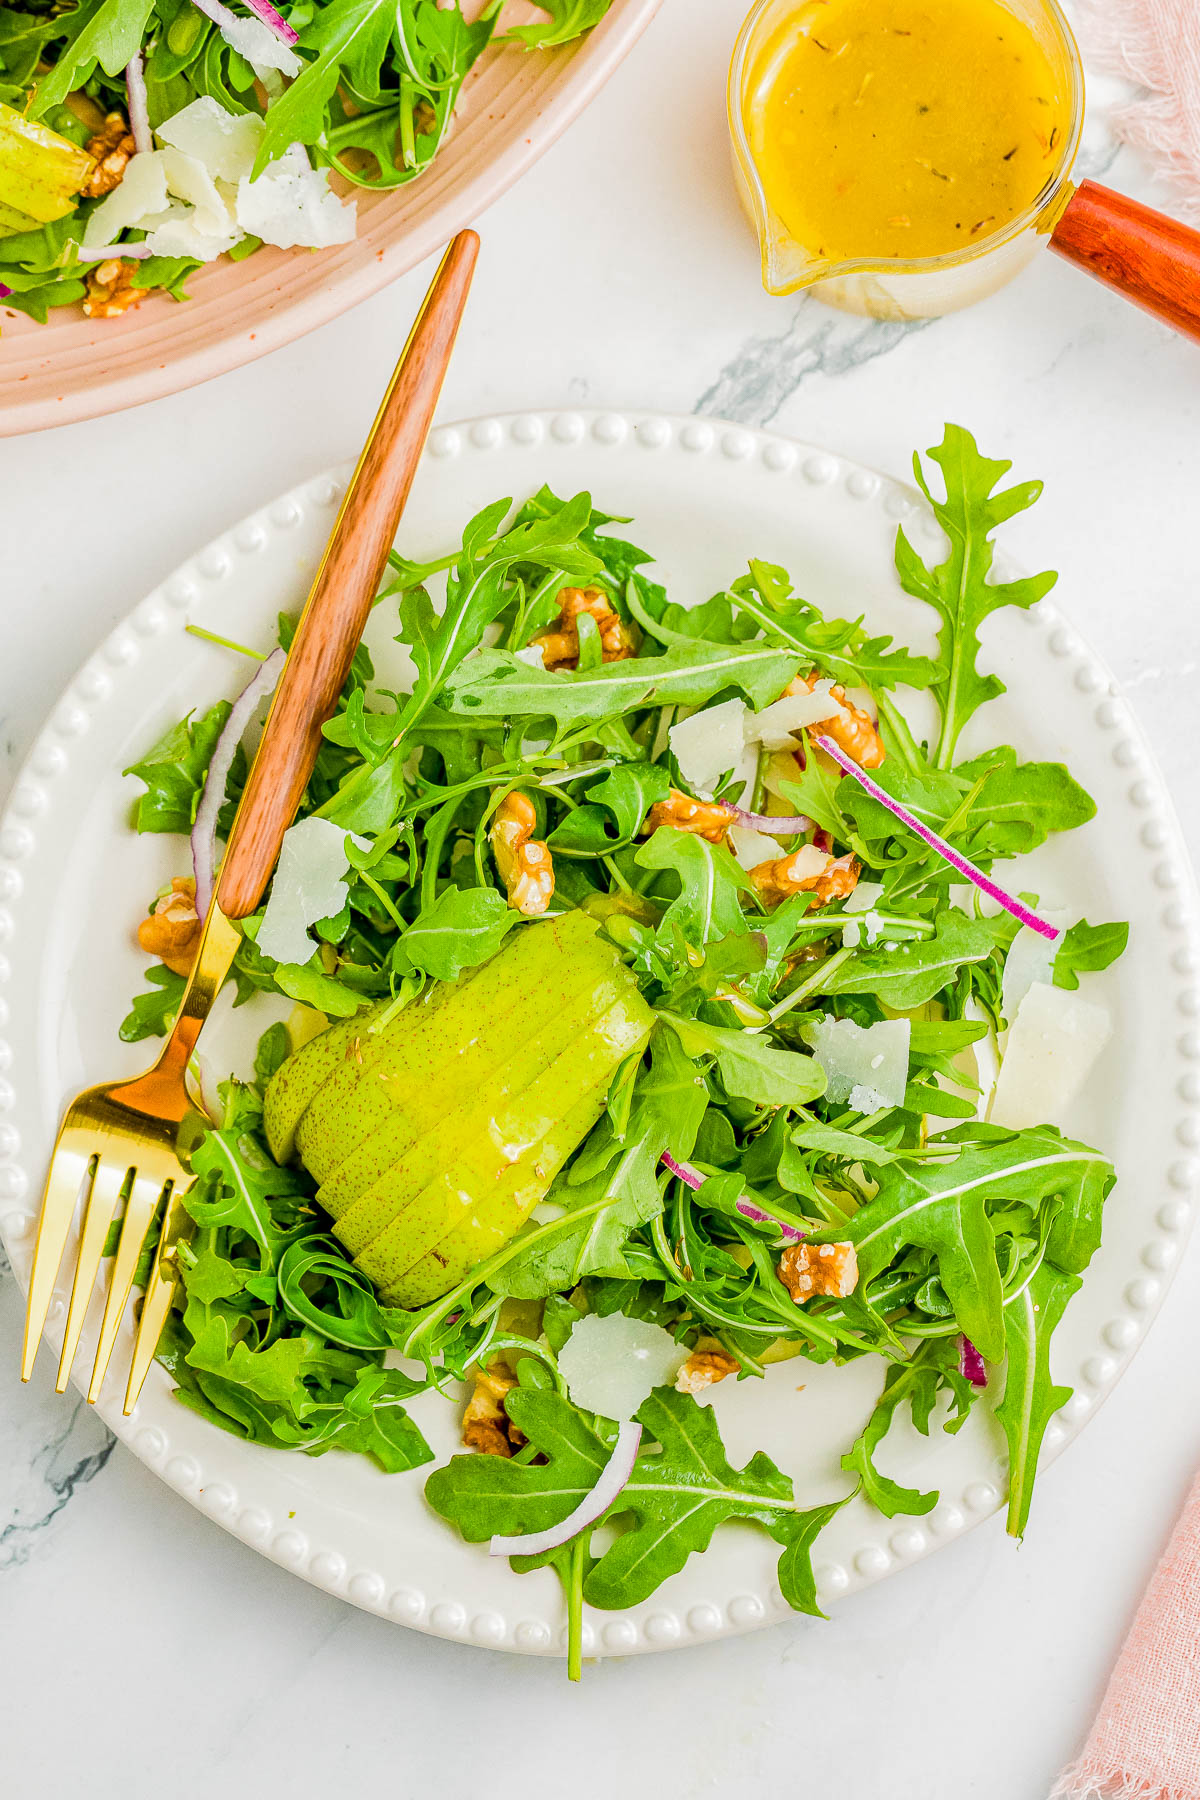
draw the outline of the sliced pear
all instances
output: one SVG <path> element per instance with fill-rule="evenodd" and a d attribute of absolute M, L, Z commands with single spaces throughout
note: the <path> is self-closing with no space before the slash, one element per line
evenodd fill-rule
<path fill-rule="evenodd" d="M 286 1162 L 294 1154 L 296 1127 L 319 1088 L 347 1058 L 354 1056 L 353 1045 L 363 1037 L 375 1010 L 338 1022 L 310 1039 L 281 1065 L 268 1084 L 264 1100 L 264 1127 L 272 1156 L 279 1162 Z"/>
<path fill-rule="evenodd" d="M 590 965 L 577 967 L 579 992 L 562 995 L 563 1002 L 551 1020 L 532 1019 L 530 1036 L 512 1046 L 506 1059 L 497 1067 L 494 1056 L 477 1070 L 463 1071 L 464 1086 L 457 1106 L 451 1102 L 442 1083 L 417 1084 L 391 1118 L 364 1141 L 318 1191 L 317 1201 L 339 1224 L 339 1236 L 352 1255 L 381 1232 L 389 1221 L 441 1171 L 453 1165 L 464 1144 L 487 1142 L 496 1115 L 587 1030 L 590 1023 L 629 990 L 629 976 L 619 967 L 598 982 Z M 508 1024 L 513 1036 L 525 1026 L 525 1015 L 513 1015 Z"/>
<path fill-rule="evenodd" d="M 548 1188 L 559 1167 L 601 1111 L 610 1080 L 622 1059 L 647 1041 L 654 1019 L 630 980 L 631 991 L 617 1001 L 523 1091 L 518 1093 L 452 1167 L 436 1178 L 355 1257 L 359 1267 L 387 1291 L 449 1238 L 477 1234 L 482 1244 L 494 1228 L 511 1237 Z M 472 1261 L 487 1252 L 480 1247 Z M 340 1238 L 343 1221 L 334 1227 Z"/>
<path fill-rule="evenodd" d="M 538 1173 L 514 1173 L 491 1197 L 485 1209 L 467 1219 L 382 1292 L 385 1303 L 412 1309 L 439 1297 L 469 1274 L 477 1265 L 511 1240 L 545 1194 L 550 1181 L 602 1114 L 608 1081 L 590 1092 L 555 1125 L 539 1147 Z"/>
<path fill-rule="evenodd" d="M 296 1144 L 305 1166 L 323 1184 L 357 1147 L 419 1090 L 440 1089 L 442 1111 L 479 1078 L 479 1071 L 500 1061 L 513 1037 L 512 1016 L 521 1009 L 539 1018 L 549 1017 L 577 985 L 577 964 L 592 964 L 597 978 L 614 966 L 609 946 L 596 939 L 596 923 L 577 912 L 519 930 L 499 953 L 460 984 L 437 984 L 428 996 L 404 1010 L 381 1031 L 360 1065 L 340 1067 L 314 1096 L 297 1129 Z"/>

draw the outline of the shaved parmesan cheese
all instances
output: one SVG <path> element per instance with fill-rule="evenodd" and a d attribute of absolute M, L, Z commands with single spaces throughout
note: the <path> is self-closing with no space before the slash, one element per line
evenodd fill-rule
<path fill-rule="evenodd" d="M 85 249 L 109 245 L 127 228 L 138 227 L 144 215 L 161 212 L 168 204 L 166 169 L 161 152 L 143 152 L 133 156 L 126 166 L 123 179 L 114 191 L 99 203 L 90 215 L 84 235 L 83 244 Z"/>
<path fill-rule="evenodd" d="M 1096 1059 L 1111 1035 L 1112 1025 L 1109 1012 L 1072 992 L 1034 981 L 1022 1000 L 1007 1037 L 990 1114 L 992 1124 L 1018 1129 L 1040 1123 L 1061 1124 L 1067 1107 L 1080 1091 Z"/>
<path fill-rule="evenodd" d="M 265 128 L 263 119 L 256 113 L 230 114 L 209 96 L 202 96 L 166 120 L 157 128 L 156 135 L 161 143 L 200 161 L 213 179 L 235 184 L 244 177 L 250 176 Z"/>
<path fill-rule="evenodd" d="M 218 191 L 212 176 L 202 160 L 175 148 L 166 148 L 159 153 L 163 159 L 169 192 L 195 208 L 195 226 L 198 231 L 213 237 L 231 236 L 235 241 L 240 232 L 230 206 Z"/>
<path fill-rule="evenodd" d="M 296 53 L 284 43 L 258 18 L 242 19 L 223 8 L 219 27 L 222 37 L 256 70 L 275 71 L 292 78 L 300 75 L 306 66 Z"/>
<path fill-rule="evenodd" d="M 533 668 L 545 668 L 545 650 L 542 644 L 530 644 L 514 652 L 515 660 Z"/>
<path fill-rule="evenodd" d="M 276 246 L 323 248 L 353 240 L 356 232 L 356 212 L 353 203 L 343 204 L 329 187 L 327 170 L 313 170 L 301 145 L 293 144 L 283 156 L 269 165 L 254 181 L 243 177 L 237 187 L 236 214 L 241 228 Z"/>
<path fill-rule="evenodd" d="M 721 775 L 738 767 L 746 747 L 745 728 L 748 710 L 744 702 L 735 698 L 696 714 L 670 728 L 669 735 L 671 748 L 683 777 L 697 794 L 704 798 L 711 798 L 715 786 Z"/>
<path fill-rule="evenodd" d="M 317 947 L 307 928 L 340 912 L 346 900 L 348 861 L 345 848 L 347 836 L 361 849 L 367 843 L 327 820 L 312 816 L 292 826 L 285 832 L 268 902 L 257 936 L 258 949 L 279 963 L 306 963 Z"/>
<path fill-rule="evenodd" d="M 1040 914 L 1047 922 L 1060 928 L 1059 937 L 1050 940 L 1025 925 L 1018 931 L 1007 953 L 1003 969 L 1001 1010 L 1010 1027 L 1026 994 L 1035 983 L 1052 985 L 1054 963 L 1061 940 L 1062 929 L 1068 922 L 1068 916 L 1060 910 L 1042 909 Z"/>
<path fill-rule="evenodd" d="M 885 1020 L 862 1028 L 851 1020 L 822 1018 L 807 1024 L 802 1033 L 827 1076 L 827 1097 L 834 1101 L 848 1101 L 854 1109 L 865 1114 L 902 1104 L 907 1089 L 911 1032 L 908 1019 Z"/>
<path fill-rule="evenodd" d="M 861 922 L 856 920 L 843 927 L 842 942 L 846 947 L 854 947 L 864 940 L 869 946 L 876 942 L 882 929 L 882 922 L 874 912 L 875 905 L 884 892 L 882 884 L 860 881 L 843 903 L 843 912 L 848 913 L 865 913 L 866 917 Z"/>
<path fill-rule="evenodd" d="M 843 715 L 844 710 L 838 701 L 832 698 L 830 690 L 834 684 L 828 680 L 820 680 L 812 692 L 784 697 L 751 717 L 747 724 L 747 736 L 773 750 L 793 748 L 793 733 L 825 720 Z"/>
<path fill-rule="evenodd" d="M 742 869 L 748 872 L 768 861 L 780 858 L 784 853 L 781 843 L 776 839 L 764 833 L 737 825 L 729 827 L 727 838 Z"/>
<path fill-rule="evenodd" d="M 179 203 L 174 203 L 162 213 L 148 216 L 140 222 L 147 232 L 146 241 L 154 255 L 194 258 L 200 261 L 211 261 L 231 248 L 242 235 L 236 226 L 222 234 L 213 234 L 200 227 L 198 209 Z"/>
<path fill-rule="evenodd" d="M 574 1326 L 558 1357 L 559 1370 L 566 1381 L 571 1400 L 580 1408 L 617 1421 L 628 1421 L 656 1387 L 672 1383 L 689 1354 L 660 1326 L 616 1312 L 604 1316 L 586 1315 Z"/>

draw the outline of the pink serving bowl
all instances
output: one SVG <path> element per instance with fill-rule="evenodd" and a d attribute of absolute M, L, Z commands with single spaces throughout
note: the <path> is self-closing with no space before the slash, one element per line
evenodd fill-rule
<path fill-rule="evenodd" d="M 106 414 L 170 394 L 240 366 L 299 337 L 373 294 L 437 249 L 501 195 L 551 144 L 600 89 L 648 24 L 662 0 L 615 0 L 605 18 L 585 38 L 552 52 L 529 52 L 514 43 L 488 51 L 464 84 L 451 134 L 428 174 L 393 193 L 356 190 L 360 229 L 353 243 L 316 253 L 265 248 L 239 264 L 223 258 L 191 276 L 186 304 L 156 294 L 119 320 L 89 320 L 78 307 L 55 309 L 44 327 L 0 304 L 0 435 L 15 435 Z"/>

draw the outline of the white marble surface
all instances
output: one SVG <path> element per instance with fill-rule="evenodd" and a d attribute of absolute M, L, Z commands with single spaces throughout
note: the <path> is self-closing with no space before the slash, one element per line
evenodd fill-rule
<path fill-rule="evenodd" d="M 544 1792 L 737 1799 L 784 1793 L 844 1800 L 1041 1800 L 1088 1724 L 1127 1623 L 1200 1456 L 1200 1373 L 1193 1324 L 1200 1301 L 1200 1256 L 1192 1253 L 1146 1346 L 1095 1423 L 1043 1480 L 1025 1546 L 1014 1548 L 996 1519 L 834 1614 L 677 1656 L 593 1664 L 576 1691 L 555 1664 L 491 1655 L 403 1632 L 307 1587 L 222 1534 L 114 1444 L 82 1405 L 16 1383 L 19 1295 L 0 1277 L 0 1791 L 13 1800 L 292 1795 L 380 1788 L 403 1796 L 508 1800 Z M 1196 550 L 1200 353 L 1045 255 L 1015 286 L 975 310 L 918 329 L 875 325 L 758 291 L 755 255 L 727 180 L 723 72 L 743 0 L 669 0 L 645 41 L 587 114 L 484 222 L 480 273 L 441 417 L 531 405 L 626 404 L 715 413 L 796 433 L 897 473 L 953 417 L 1048 490 L 1011 539 L 1030 564 L 1061 568 L 1060 599 L 1125 681 L 1166 769 L 1187 833 L 1200 836 L 1194 721 L 1199 638 Z M 0 550 L 4 620 L 0 676 L 0 783 L 6 783 L 67 676 L 128 606 L 191 549 L 269 496 L 357 446 L 429 270 L 420 270 L 341 321 L 256 365 L 147 409 L 0 445 Z M 1117 156 L 1110 179 L 1147 198 L 1155 191 L 1131 155 Z M 1102 129 L 1089 144 L 1097 167 L 1113 160 Z"/>

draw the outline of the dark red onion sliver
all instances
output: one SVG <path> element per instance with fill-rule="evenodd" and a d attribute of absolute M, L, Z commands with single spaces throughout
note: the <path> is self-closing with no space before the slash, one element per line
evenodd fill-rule
<path fill-rule="evenodd" d="M 0 298 L 6 298 L 11 296 L 14 290 L 10 288 L 2 283 L 0 283 Z"/>
<path fill-rule="evenodd" d="M 747 1198 L 737 1200 L 736 1210 L 752 1222 L 769 1225 L 777 1229 L 786 1242 L 793 1243 L 804 1241 L 805 1233 L 763 1209 Z M 705 1177 L 690 1164 L 677 1161 L 664 1151 L 661 1160 L 673 1175 L 694 1190 L 702 1188 Z"/>
<path fill-rule="evenodd" d="M 986 1388 L 988 1381 L 986 1365 L 982 1356 L 974 1344 L 966 1335 L 962 1334 L 959 1341 L 960 1357 L 960 1373 L 970 1384 L 978 1388 Z"/>
<path fill-rule="evenodd" d="M 940 855 L 963 876 L 1024 925 L 1050 941 L 1059 939 L 1061 932 L 996 883 L 972 862 L 918 819 L 875 781 L 826 734 L 815 737 L 815 743 L 862 786 L 867 793 Z"/>

